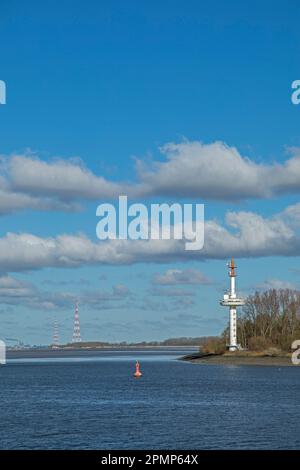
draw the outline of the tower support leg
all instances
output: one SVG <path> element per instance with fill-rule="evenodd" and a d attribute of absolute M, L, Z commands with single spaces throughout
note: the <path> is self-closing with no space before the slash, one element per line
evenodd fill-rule
<path fill-rule="evenodd" d="M 236 308 L 230 308 L 229 317 L 229 324 L 230 336 L 229 347 L 229 351 L 236 351 L 237 349 L 237 325 Z"/>

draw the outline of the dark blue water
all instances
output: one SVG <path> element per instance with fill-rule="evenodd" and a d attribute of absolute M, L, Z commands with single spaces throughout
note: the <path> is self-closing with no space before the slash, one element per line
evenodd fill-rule
<path fill-rule="evenodd" d="M 19 362 L 8 363 L 0 368 L 0 449 L 7 449 L 181 449 L 294 449 L 300 447 L 300 367 L 270 367 L 199 365 L 174 360 L 176 353 L 103 353 L 99 358 L 83 359 L 67 359 Z M 140 358 L 143 375 L 142 379 L 133 379 L 135 358 Z"/>

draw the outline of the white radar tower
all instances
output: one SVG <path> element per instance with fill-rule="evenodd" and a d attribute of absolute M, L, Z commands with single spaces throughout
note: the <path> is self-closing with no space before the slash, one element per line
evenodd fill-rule
<path fill-rule="evenodd" d="M 229 265 L 230 288 L 229 292 L 225 293 L 223 299 L 219 302 L 223 306 L 229 307 L 229 351 L 236 351 L 239 347 L 237 340 L 237 307 L 245 305 L 244 299 L 238 297 L 236 293 L 235 284 L 236 273 L 235 271 L 236 267 L 234 263 L 234 259 L 233 256 Z"/>

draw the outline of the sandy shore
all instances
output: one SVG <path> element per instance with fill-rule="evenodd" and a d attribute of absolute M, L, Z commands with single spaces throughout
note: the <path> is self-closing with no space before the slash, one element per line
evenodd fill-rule
<path fill-rule="evenodd" d="M 291 357 L 287 355 L 285 356 L 250 355 L 244 355 L 240 353 L 227 353 L 223 355 L 217 355 L 213 354 L 209 355 L 204 355 L 199 353 L 185 356 L 179 359 L 183 360 L 198 364 L 205 364 L 228 365 L 241 365 L 264 366 L 275 366 L 277 367 L 288 366 L 297 367 L 291 362 Z"/>

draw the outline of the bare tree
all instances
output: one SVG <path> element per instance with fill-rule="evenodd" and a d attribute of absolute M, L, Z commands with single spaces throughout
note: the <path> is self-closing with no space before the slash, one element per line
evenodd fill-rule
<path fill-rule="evenodd" d="M 293 340 L 300 338 L 300 292 L 289 289 L 271 289 L 264 292 L 256 292 L 248 297 L 238 322 L 238 333 L 242 347 L 255 347 L 255 345 L 266 346 L 273 346 L 288 351 Z M 223 335 L 227 334 L 226 329 Z"/>

